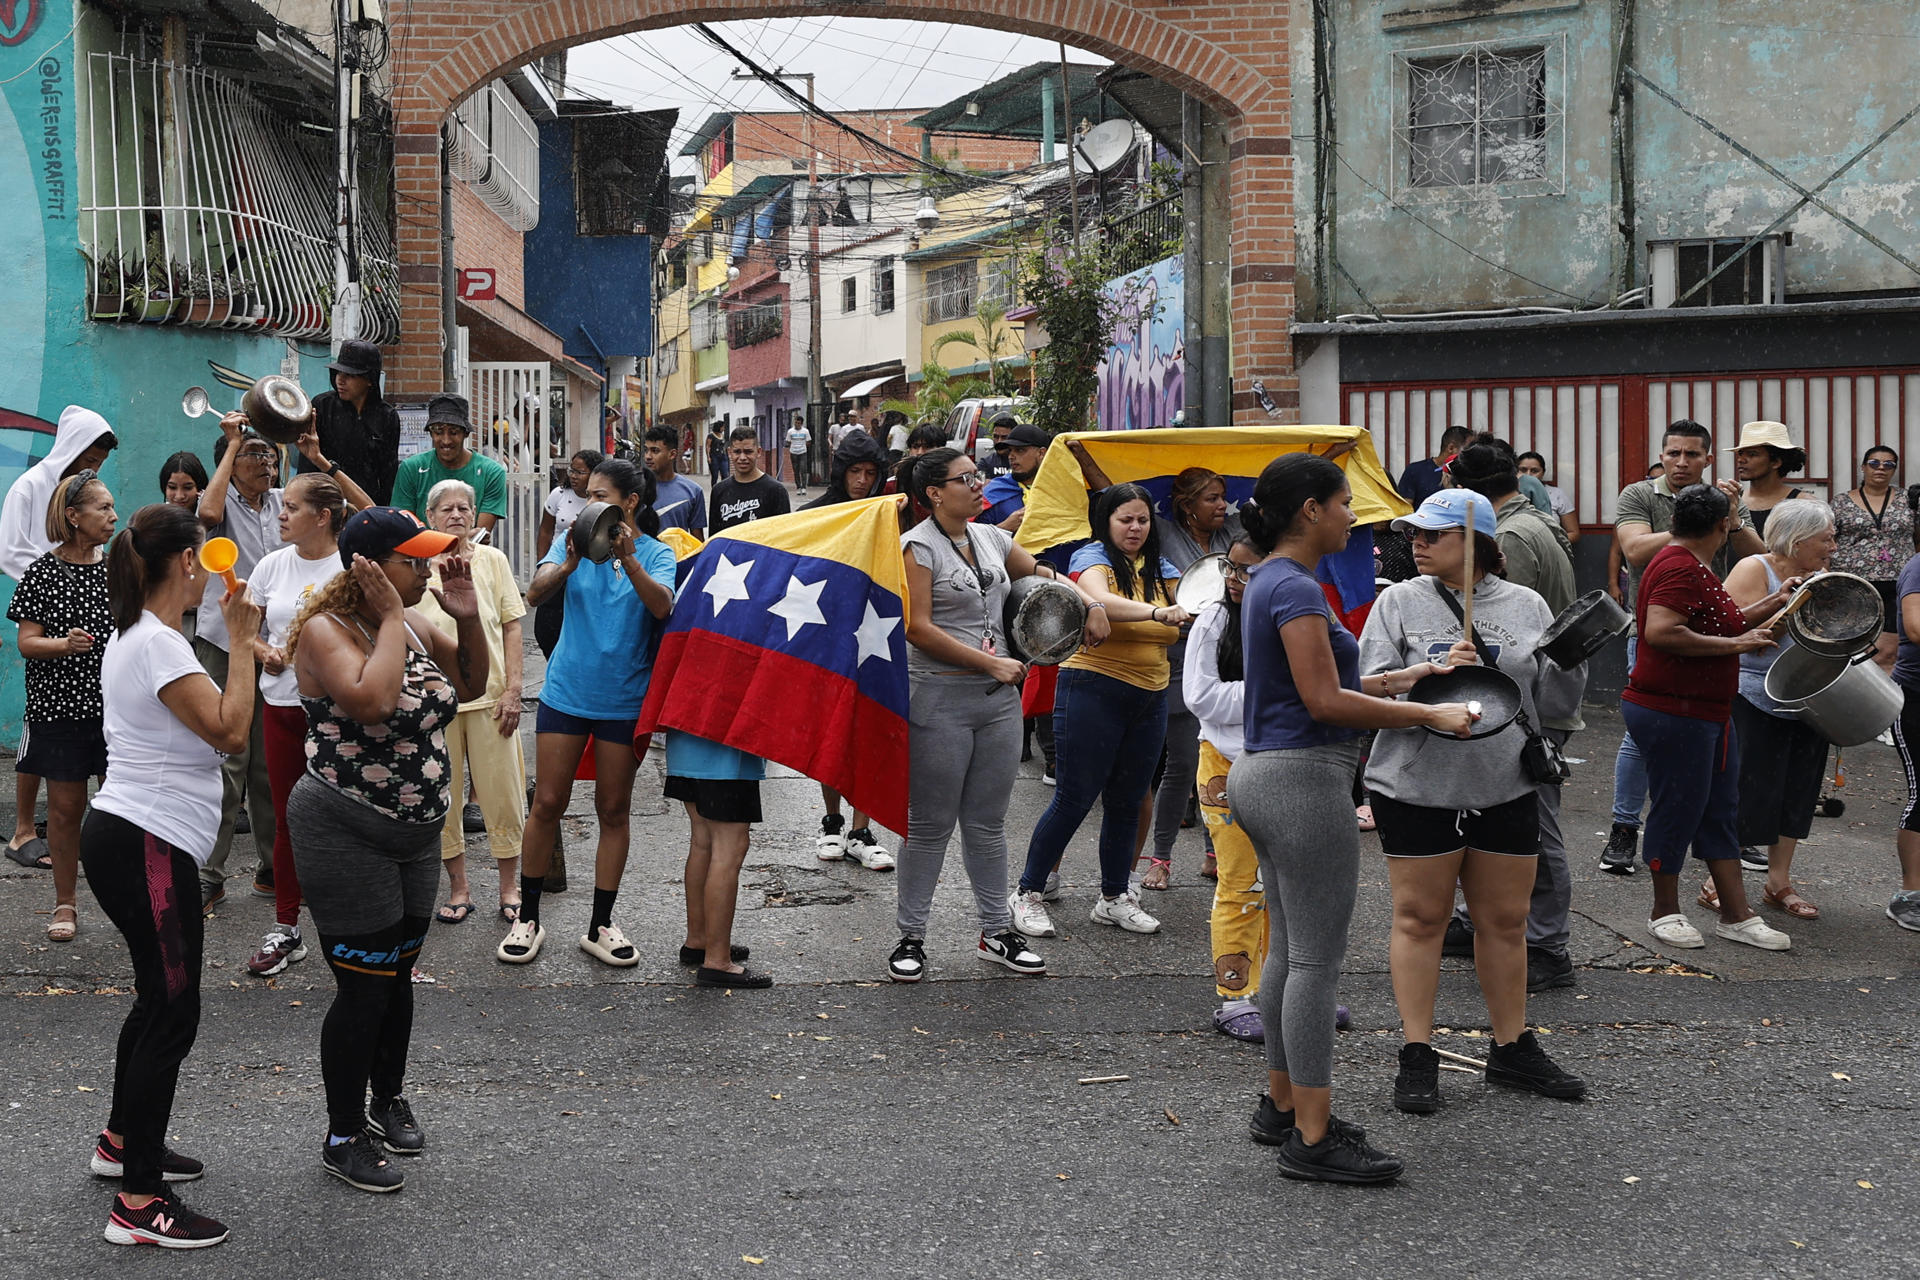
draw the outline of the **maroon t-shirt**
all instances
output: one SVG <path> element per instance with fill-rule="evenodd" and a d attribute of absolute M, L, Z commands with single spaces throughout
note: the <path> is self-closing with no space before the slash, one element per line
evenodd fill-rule
<path fill-rule="evenodd" d="M 1645 639 L 1649 606 L 1657 604 L 1682 615 L 1690 629 L 1702 635 L 1728 637 L 1740 635 L 1749 629 L 1743 611 L 1726 592 L 1713 571 L 1682 546 L 1670 544 L 1655 555 L 1642 576 L 1635 603 L 1636 631 L 1640 637 L 1624 700 L 1664 713 L 1725 723 L 1729 718 L 1732 699 L 1738 689 L 1739 655 L 1703 657 L 1677 655 L 1655 647 Z"/>

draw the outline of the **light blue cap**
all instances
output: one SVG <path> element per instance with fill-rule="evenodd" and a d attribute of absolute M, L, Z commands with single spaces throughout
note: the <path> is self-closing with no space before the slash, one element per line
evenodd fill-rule
<path fill-rule="evenodd" d="M 1394 530 L 1404 532 L 1409 529 L 1441 530 L 1465 528 L 1470 518 L 1474 529 L 1491 537 L 1496 534 L 1496 518 L 1490 501 L 1481 495 L 1465 488 L 1442 489 L 1427 498 L 1413 514 L 1393 520 L 1391 526 Z"/>

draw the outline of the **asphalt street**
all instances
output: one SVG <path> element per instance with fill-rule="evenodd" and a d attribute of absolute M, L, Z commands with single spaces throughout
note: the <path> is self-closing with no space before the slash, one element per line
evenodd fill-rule
<path fill-rule="evenodd" d="M 247 893 L 252 841 L 236 842 L 228 898 L 209 923 L 205 1020 L 184 1074 L 171 1139 L 211 1168 L 186 1198 L 232 1226 L 230 1243 L 187 1260 L 101 1241 L 110 1192 L 85 1166 L 108 1105 L 113 1039 L 131 997 L 124 947 L 82 887 L 80 938 L 48 944 L 49 878 L 0 863 L 0 999 L 13 1047 L 0 1135 L 9 1194 L 0 1204 L 0 1276 L 40 1276 L 65 1264 L 131 1276 L 506 1276 L 1108 1277 L 1116 1275 L 1897 1276 L 1920 1267 L 1920 1146 L 1913 1053 L 1920 942 L 1881 914 L 1897 881 L 1891 843 L 1903 794 L 1897 757 L 1879 745 L 1850 751 L 1845 817 L 1819 820 L 1797 876 L 1825 918 L 1791 925 L 1793 951 L 1767 954 L 1722 941 L 1670 958 L 1645 934 L 1649 884 L 1597 872 L 1619 717 L 1601 709 L 1568 751 L 1584 761 L 1566 795 L 1575 871 L 1577 987 L 1534 996 L 1528 1016 L 1552 1054 L 1591 1081 L 1590 1099 L 1569 1105 L 1490 1089 L 1470 1072 L 1442 1074 L 1450 1106 L 1436 1117 L 1401 1116 L 1388 1102 L 1398 1038 L 1385 957 L 1390 912 L 1385 865 L 1370 842 L 1342 996 L 1356 1023 L 1340 1040 L 1335 1105 L 1409 1163 L 1398 1186 L 1366 1191 L 1286 1182 L 1245 1125 L 1264 1080 L 1260 1050 L 1216 1034 L 1197 832 L 1182 833 L 1171 892 L 1148 895 L 1164 931 L 1142 938 L 1086 922 L 1096 883 L 1091 825 L 1070 849 L 1048 979 L 1021 979 L 973 958 L 969 894 L 954 851 L 936 903 L 928 983 L 900 988 L 884 980 L 894 904 L 891 876 L 814 858 L 819 788 L 776 769 L 743 881 L 737 934 L 779 985 L 733 995 L 695 988 L 673 959 L 682 937 L 685 817 L 661 798 L 658 755 L 648 756 L 636 786 L 634 848 L 617 917 L 643 951 L 637 969 L 605 969 L 572 945 L 586 922 L 591 793 L 577 787 L 569 822 L 573 890 L 548 902 L 549 950 L 525 968 L 498 964 L 493 875 L 481 842 L 470 844 L 478 914 L 429 936 L 408 1091 L 429 1138 L 400 1195 L 371 1197 L 325 1177 L 317 1159 L 324 1123 L 316 1045 L 332 982 L 316 956 L 265 982 L 244 971 L 272 907 Z M 1467 963 L 1447 961 L 1438 1045 L 1483 1058 L 1487 1022 Z M 1026 764 L 1007 821 L 1017 859 L 1048 794 Z"/>

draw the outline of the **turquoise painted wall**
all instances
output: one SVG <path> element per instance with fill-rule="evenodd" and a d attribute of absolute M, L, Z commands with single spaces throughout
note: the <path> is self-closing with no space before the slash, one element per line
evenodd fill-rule
<path fill-rule="evenodd" d="M 86 263 L 80 252 L 78 113 L 75 67 L 96 27 L 91 19 L 67 38 L 76 21 L 72 0 L 20 1 L 0 24 L 0 235 L 0 486 L 9 485 L 50 447 L 52 426 L 69 403 L 98 410 L 113 426 L 121 445 L 103 470 L 123 517 L 157 498 L 158 466 L 177 449 L 193 449 L 210 466 L 216 418 L 187 419 L 179 409 L 180 394 L 190 385 L 208 386 L 215 408 L 237 408 L 238 395 L 213 382 L 208 359 L 259 375 L 279 370 L 285 346 L 279 339 L 170 325 L 96 324 L 85 316 Z M 22 705 L 21 664 L 12 624 L 0 620 L 0 744 L 16 744 Z M 325 349 L 309 344 L 302 352 L 301 379 L 311 393 L 326 388 Z M 11 580 L 0 579 L 0 611 L 14 589 Z"/>

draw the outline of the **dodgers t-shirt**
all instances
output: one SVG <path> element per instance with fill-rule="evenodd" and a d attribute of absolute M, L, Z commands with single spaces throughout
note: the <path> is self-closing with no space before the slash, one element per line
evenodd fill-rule
<path fill-rule="evenodd" d="M 637 717 L 650 681 L 652 634 L 666 623 L 648 612 L 616 556 L 601 565 L 582 558 L 566 583 L 565 622 L 547 670 L 541 702 L 583 719 L 620 720 Z M 643 533 L 635 539 L 635 558 L 650 577 L 672 591 L 675 581 L 675 557 L 669 546 Z M 567 552 L 564 541 L 556 538 L 542 564 L 564 564 Z"/>
<path fill-rule="evenodd" d="M 1304 616 L 1324 617 L 1341 687 L 1360 691 L 1359 642 L 1335 617 L 1315 576 L 1296 561 L 1282 556 L 1256 567 L 1244 594 L 1242 614 L 1245 679 L 1244 712 L 1246 750 L 1269 751 L 1319 746 L 1342 742 L 1357 736 L 1358 730 L 1315 722 L 1301 699 L 1280 632 L 1286 624 Z"/>

